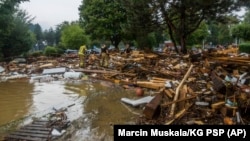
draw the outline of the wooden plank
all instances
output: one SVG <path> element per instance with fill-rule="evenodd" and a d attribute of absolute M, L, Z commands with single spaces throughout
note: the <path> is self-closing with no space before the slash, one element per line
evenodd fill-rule
<path fill-rule="evenodd" d="M 34 123 L 47 123 L 51 121 L 46 120 L 38 120 L 36 121 L 31 122 Z"/>
<path fill-rule="evenodd" d="M 31 124 L 42 125 L 46 125 L 50 122 L 48 121 L 35 121 Z"/>
<path fill-rule="evenodd" d="M 167 89 L 165 89 L 164 92 L 168 97 L 173 98 L 173 96 L 171 92 Z"/>
<path fill-rule="evenodd" d="M 214 61 L 219 62 L 226 64 L 231 64 L 246 65 L 244 66 L 250 65 L 250 63 L 249 58 L 241 57 L 243 58 L 237 57 L 239 58 L 235 57 L 237 58 L 233 57 L 232 58 L 226 57 L 213 57 L 209 58 L 210 61 Z"/>
<path fill-rule="evenodd" d="M 213 71 L 210 77 L 213 83 L 213 88 L 216 92 L 220 92 L 221 94 L 225 94 L 226 90 L 226 86 L 223 81 L 219 76 L 218 77 L 214 71 Z"/>
<path fill-rule="evenodd" d="M 157 80 L 165 82 L 166 81 L 171 80 L 169 79 L 158 77 L 152 77 L 153 80 Z"/>
<path fill-rule="evenodd" d="M 183 85 L 183 86 L 180 91 L 180 94 L 178 99 L 185 99 L 187 95 L 187 85 Z M 178 107 L 180 110 L 184 109 L 186 104 L 186 101 L 181 101 L 180 103 L 179 101 Z"/>
<path fill-rule="evenodd" d="M 160 110 L 160 105 L 162 98 L 162 93 L 158 94 L 157 94 L 150 102 L 146 104 L 144 111 L 143 109 L 143 114 L 144 114 L 146 118 L 150 119 L 154 119 L 153 118 L 158 116 L 160 113 L 159 114 Z"/>
<path fill-rule="evenodd" d="M 15 135 L 7 135 L 9 136 L 5 137 L 5 141 L 11 141 L 15 140 L 22 141 L 20 140 L 29 141 L 47 141 L 47 139 L 38 138 L 32 137 L 27 137 Z"/>
<path fill-rule="evenodd" d="M 124 73 L 117 71 L 112 71 L 100 70 L 96 70 L 82 69 L 72 69 L 77 72 L 92 73 L 98 73 L 113 74 L 118 74 L 123 75 L 121 74 L 131 76 L 136 76 L 136 74 L 134 73 Z"/>
<path fill-rule="evenodd" d="M 36 130 L 47 131 L 51 131 L 51 128 L 39 127 L 35 127 L 25 126 L 20 129 L 25 129 Z"/>
<path fill-rule="evenodd" d="M 161 85 L 165 85 L 165 81 L 157 80 L 152 79 L 151 81 L 150 79 L 150 82 L 155 83 L 157 83 Z"/>
<path fill-rule="evenodd" d="M 141 87 L 153 89 L 160 90 L 158 89 L 162 88 L 166 86 L 164 84 L 154 83 L 146 81 L 137 81 L 136 84 L 137 85 Z"/>
<path fill-rule="evenodd" d="M 30 133 L 44 134 L 49 134 L 52 132 L 50 131 L 43 131 L 33 130 L 29 130 L 23 129 L 16 132 Z"/>
<path fill-rule="evenodd" d="M 23 136 L 33 137 L 42 138 L 47 138 L 45 139 L 49 138 L 49 136 L 50 134 L 45 135 L 47 134 L 39 134 L 29 133 L 25 133 L 17 131 L 12 133 L 10 134 L 12 135 L 16 135 L 20 136 L 18 135 Z"/>
<path fill-rule="evenodd" d="M 183 99 L 179 99 L 175 101 L 173 101 L 163 104 L 161 104 L 161 107 L 166 107 L 174 103 L 180 102 L 183 101 L 192 99 L 197 97 L 197 95 L 192 96 L 188 97 L 187 97 Z"/>
<path fill-rule="evenodd" d="M 43 124 L 31 124 L 27 126 L 31 127 L 45 127 L 45 125 Z"/>

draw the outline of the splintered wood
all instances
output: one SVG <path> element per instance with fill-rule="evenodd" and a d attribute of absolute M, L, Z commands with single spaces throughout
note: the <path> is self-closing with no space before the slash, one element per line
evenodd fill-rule
<path fill-rule="evenodd" d="M 1 80 L 12 80 L 19 77 L 10 74 L 25 74 L 42 73 L 44 69 L 68 68 L 73 72 L 81 72 L 89 76 L 88 79 L 98 79 L 112 82 L 117 85 L 121 85 L 124 89 L 134 89 L 139 87 L 144 90 L 144 96 L 154 96 L 156 97 L 145 105 L 142 115 L 138 121 L 139 124 L 192 124 L 250 124 L 250 114 L 249 110 L 250 92 L 250 76 L 249 72 L 250 64 L 250 59 L 248 54 L 239 54 L 238 48 L 229 48 L 225 49 L 202 50 L 202 52 L 190 52 L 190 54 L 180 55 L 172 51 L 160 53 L 152 52 L 148 52 L 141 50 L 134 51 L 130 54 L 123 54 L 120 52 L 113 52 L 109 54 L 109 66 L 105 68 L 100 66 L 100 55 L 90 55 L 86 57 L 86 68 L 79 68 L 79 57 L 62 56 L 54 59 L 47 57 L 29 58 L 29 63 L 25 64 L 21 64 L 14 61 L 9 63 L 1 63 L 2 70 L 0 74 Z M 242 119 L 237 121 L 228 119 Z M 25 77 L 30 78 L 27 74 Z"/>

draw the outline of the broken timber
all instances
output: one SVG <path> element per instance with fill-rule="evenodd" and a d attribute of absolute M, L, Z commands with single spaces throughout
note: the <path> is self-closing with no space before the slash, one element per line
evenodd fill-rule
<path fill-rule="evenodd" d="M 29 124 L 25 125 L 5 136 L 3 141 L 49 141 L 54 140 L 60 137 L 60 135 L 62 135 L 61 131 L 65 129 L 69 126 L 70 121 L 67 120 L 67 116 L 63 111 L 54 109 L 56 112 L 50 115 L 50 119 L 38 119 Z"/>
<path fill-rule="evenodd" d="M 150 119 L 154 119 L 153 118 L 158 116 L 160 113 L 160 104 L 162 100 L 163 94 L 164 93 L 160 93 L 156 95 L 150 102 L 146 104 L 144 111 L 143 109 L 143 114 L 144 114 L 146 118 Z"/>
<path fill-rule="evenodd" d="M 74 69 L 74 71 L 78 72 L 93 73 L 102 73 L 111 74 L 109 73 L 114 74 L 122 74 L 130 76 L 136 76 L 136 74 L 132 73 L 124 73 L 116 71 L 112 71 L 100 70 L 96 70 L 82 69 Z"/>
<path fill-rule="evenodd" d="M 52 136 L 51 131 L 52 133 L 52 128 L 47 126 L 49 122 L 50 121 L 44 121 L 40 120 L 42 121 L 34 121 L 33 123 L 20 128 L 20 129 L 8 135 L 4 138 L 4 141 L 22 141 L 20 140 L 27 141 L 47 141 L 52 140 Z"/>
<path fill-rule="evenodd" d="M 227 64 L 235 64 L 249 66 L 250 64 L 249 57 L 230 57 L 232 58 L 228 57 L 212 57 L 208 59 L 212 60 L 210 61 L 222 62 L 220 63 Z"/>
<path fill-rule="evenodd" d="M 187 78 L 188 76 L 189 78 L 189 74 L 190 74 L 192 69 L 194 65 L 192 63 L 188 70 L 181 82 L 177 88 L 176 91 L 174 99 L 174 101 L 178 100 L 179 96 L 179 93 L 180 89 Z M 175 107 L 176 107 L 176 103 L 173 103 L 171 107 L 170 113 L 170 117 L 174 117 Z"/>

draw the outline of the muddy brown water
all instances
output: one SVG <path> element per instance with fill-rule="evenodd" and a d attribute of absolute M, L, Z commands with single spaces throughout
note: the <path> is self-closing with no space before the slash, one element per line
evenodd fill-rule
<path fill-rule="evenodd" d="M 113 125 L 118 124 L 131 124 L 135 123 L 136 118 L 140 115 L 142 110 L 123 103 L 121 102 L 121 98 L 125 97 L 130 98 L 137 98 L 134 89 L 124 89 L 119 84 L 115 84 L 99 80 L 89 80 L 52 81 L 50 82 L 31 82 L 28 80 L 14 80 L 6 82 L 0 82 L 0 140 L 12 130 L 13 130 L 32 121 L 32 119 L 40 117 L 48 113 L 53 112 L 53 108 L 58 109 L 63 108 L 67 108 L 66 113 L 72 124 L 70 126 L 59 140 L 85 141 L 96 140 L 102 140 L 113 141 Z"/>

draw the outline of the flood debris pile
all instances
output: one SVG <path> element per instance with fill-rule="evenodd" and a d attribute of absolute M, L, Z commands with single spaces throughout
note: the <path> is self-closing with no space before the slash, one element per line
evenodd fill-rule
<path fill-rule="evenodd" d="M 161 88 L 155 98 L 148 103 L 143 111 L 143 116 L 138 120 L 138 124 L 182 124 L 186 125 L 195 124 L 201 125 L 208 124 L 233 125 L 238 124 L 248 125 L 250 120 L 249 104 L 250 100 L 249 81 L 249 60 L 248 56 L 240 57 L 235 53 L 232 55 L 231 51 L 228 56 L 224 53 L 220 56 L 217 52 L 216 57 L 211 54 L 204 53 L 199 55 L 195 54 L 195 58 L 189 57 L 189 59 L 184 59 L 177 65 L 184 66 L 174 70 L 179 73 L 181 77 L 175 77 L 178 79 L 168 79 L 168 77 L 160 77 L 166 79 L 161 82 L 166 86 Z M 171 64 L 167 65 L 171 67 Z"/>
<path fill-rule="evenodd" d="M 34 119 L 30 124 L 25 125 L 14 131 L 4 137 L 4 141 L 18 141 L 23 140 L 28 141 L 47 140 L 52 141 L 50 140 L 55 140 L 62 136 L 66 131 L 66 129 L 70 126 L 70 122 L 67 118 L 67 116 L 65 113 L 65 109 L 54 110 L 56 112 L 50 113 L 42 117 Z"/>
<path fill-rule="evenodd" d="M 190 54 L 182 55 L 170 52 L 164 53 L 159 53 L 139 51 L 133 51 L 130 55 L 115 53 L 110 54 L 110 63 L 108 68 L 99 67 L 100 56 L 96 54 L 90 54 L 86 60 L 86 68 L 79 68 L 79 60 L 76 56 L 70 57 L 49 58 L 43 57 L 39 58 L 31 63 L 24 64 L 20 63 L 12 63 L 6 64 L 2 63 L 0 70 L 1 80 L 8 80 L 15 76 L 15 79 L 20 79 L 17 74 L 30 79 L 39 79 L 45 77 L 50 77 L 49 81 L 72 79 L 77 79 L 81 80 L 85 75 L 90 79 L 100 79 L 112 82 L 121 86 L 126 89 L 135 89 L 139 88 L 143 89 L 144 94 L 136 97 L 136 99 L 122 98 L 121 101 L 133 107 L 143 104 L 142 113 L 136 122 L 138 124 L 197 124 L 201 125 L 206 124 L 220 124 L 224 125 L 245 124 L 250 124 L 250 114 L 249 110 L 250 96 L 250 88 L 249 84 L 250 80 L 249 69 L 250 63 L 248 54 L 238 53 L 237 48 L 230 48 L 221 50 L 204 50 L 201 52 L 190 52 Z"/>

